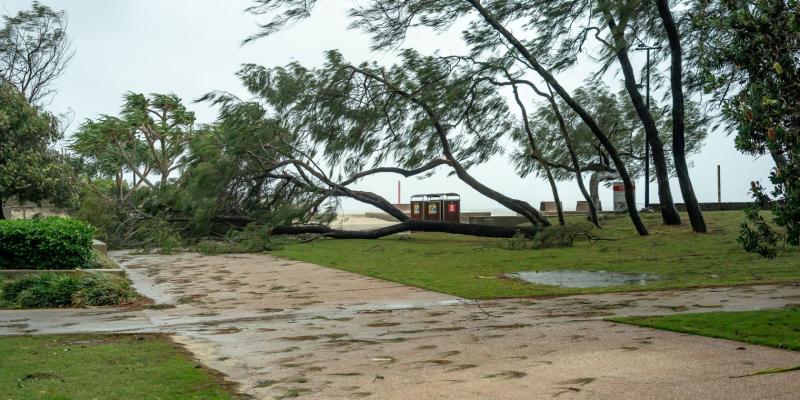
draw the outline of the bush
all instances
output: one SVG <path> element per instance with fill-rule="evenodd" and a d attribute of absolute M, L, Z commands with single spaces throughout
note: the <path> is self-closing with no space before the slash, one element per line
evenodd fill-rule
<path fill-rule="evenodd" d="M 92 247 L 93 228 L 85 223 L 72 219 L 66 218 L 50 217 L 45 219 L 25 220 L 0 220 L 0 268 L 13 269 L 74 269 L 86 267 L 93 255 Z"/>
<path fill-rule="evenodd" d="M 5 307 L 22 308 L 51 308 L 73 306 L 78 307 L 128 304 L 132 302 L 138 297 L 126 279 L 93 273 L 72 275 L 49 273 L 26 276 L 6 281 L 0 281 L 0 305 Z"/>
<path fill-rule="evenodd" d="M 45 308 L 62 307 L 71 305 L 72 301 L 72 295 L 78 290 L 80 283 L 78 277 L 68 275 L 46 274 L 30 275 L 5 282 L 3 286 L 2 293 L 3 298 L 6 302 L 17 305 L 24 308 Z"/>
<path fill-rule="evenodd" d="M 112 277 L 102 274 L 86 274 L 81 281 L 79 290 L 72 295 L 72 305 L 77 307 L 128 304 L 132 302 L 137 298 L 136 293 L 130 286 L 129 282 L 125 279 L 118 277 Z"/>

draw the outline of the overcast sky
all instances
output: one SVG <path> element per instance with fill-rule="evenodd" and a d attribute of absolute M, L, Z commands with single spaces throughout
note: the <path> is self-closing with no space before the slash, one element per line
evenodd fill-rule
<path fill-rule="evenodd" d="M 182 97 L 197 115 L 200 122 L 212 122 L 217 112 L 204 104 L 190 103 L 210 90 L 224 90 L 244 95 L 235 73 L 244 62 L 272 66 L 298 61 L 308 66 L 320 65 L 324 50 L 338 49 L 352 62 L 372 60 L 390 64 L 395 59 L 391 54 L 370 52 L 368 38 L 360 32 L 346 30 L 348 20 L 343 10 L 349 1 L 321 1 L 313 17 L 277 34 L 242 47 L 241 41 L 257 30 L 257 18 L 243 12 L 251 0 L 44 0 L 40 2 L 69 14 L 69 33 L 76 54 L 64 75 L 56 84 L 58 90 L 49 108 L 55 112 L 71 111 L 74 115 L 73 130 L 84 120 L 102 114 L 116 114 L 121 104 L 121 96 L 128 91 L 147 93 L 174 93 Z M 722 165 L 722 201 L 747 201 L 750 180 L 765 180 L 771 166 L 767 156 L 757 160 L 740 154 L 734 149 L 733 138 L 718 132 L 712 132 L 700 155 L 693 156 L 691 174 L 700 202 L 717 201 L 716 165 Z M 499 209 L 499 205 L 479 194 L 443 170 L 429 179 L 402 179 L 393 175 L 376 176 L 361 182 L 353 188 L 374 191 L 395 203 L 398 179 L 402 182 L 404 203 L 412 193 L 457 192 L 462 193 L 464 210 Z M 552 200 L 552 195 L 545 181 L 534 177 L 521 179 L 516 176 L 509 160 L 499 155 L 492 161 L 470 170 L 475 177 L 502 193 L 525 200 L 538 207 L 540 201 Z M 462 47 L 457 31 L 440 36 L 419 32 L 410 36 L 404 47 L 415 47 L 426 53 L 440 48 L 445 53 L 458 53 Z M 574 181 L 558 185 L 565 210 L 574 209 L 576 200 L 582 199 Z M 24 0 L 4 0 L 0 10 L 4 14 L 14 14 L 32 3 Z M 568 88 L 575 88 L 584 78 L 579 71 L 572 72 L 564 81 Z M 346 200 L 343 207 L 349 212 L 368 210 L 367 206 Z M 611 204 L 611 190 L 603 188 L 601 200 L 607 209 Z M 637 202 L 644 204 L 643 179 L 637 183 Z M 673 178 L 672 187 L 676 202 L 682 201 L 677 181 Z M 657 202 L 656 186 L 651 184 L 651 202 Z M 617 88 L 618 82 L 611 76 L 607 84 Z"/>

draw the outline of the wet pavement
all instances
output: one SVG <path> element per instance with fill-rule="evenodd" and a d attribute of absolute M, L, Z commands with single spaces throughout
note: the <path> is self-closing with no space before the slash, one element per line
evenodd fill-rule
<path fill-rule="evenodd" d="M 681 312 L 727 311 L 783 307 L 800 302 L 800 285 L 786 285 L 721 288 L 681 291 L 572 296 L 552 299 L 520 299 L 476 302 L 306 263 L 262 255 L 201 256 L 193 253 L 164 256 L 115 255 L 141 292 L 167 306 L 135 311 L 109 308 L 71 310 L 0 311 L 0 335 L 91 332 L 166 332 L 193 352 L 201 362 L 226 374 L 245 393 L 258 398 L 361 399 L 522 399 L 555 398 L 667 399 L 674 398 L 735 399 L 795 399 L 800 388 L 800 372 L 730 378 L 773 367 L 788 367 L 800 364 L 800 353 L 728 341 L 615 324 L 602 319 L 614 315 L 654 315 Z"/>

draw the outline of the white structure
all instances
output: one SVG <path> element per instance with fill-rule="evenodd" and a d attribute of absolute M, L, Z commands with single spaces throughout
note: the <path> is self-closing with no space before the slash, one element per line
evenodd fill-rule
<path fill-rule="evenodd" d="M 625 187 L 624 183 L 620 181 L 621 182 L 615 182 L 612 184 L 613 190 L 613 211 L 627 211 L 627 204 L 625 196 Z M 633 188 L 634 192 L 634 198 L 635 196 L 635 184 Z"/>

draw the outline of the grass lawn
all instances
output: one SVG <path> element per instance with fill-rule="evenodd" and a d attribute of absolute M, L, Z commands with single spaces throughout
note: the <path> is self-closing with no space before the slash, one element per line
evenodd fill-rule
<path fill-rule="evenodd" d="M 342 240 L 324 239 L 308 243 L 287 245 L 273 254 L 463 297 L 476 299 L 547 296 L 618 291 L 629 291 L 792 281 L 800 281 L 800 250 L 790 250 L 771 261 L 744 251 L 736 241 L 743 215 L 741 211 L 705 213 L 709 229 L 709 234 L 694 234 L 688 225 L 688 218 L 684 215 L 685 226 L 662 226 L 659 214 L 642 214 L 651 235 L 644 237 L 638 236 L 626 216 L 612 216 L 602 222 L 604 229 L 595 231 L 595 235 L 616 240 L 593 242 L 577 239 L 573 248 L 556 248 L 536 250 L 510 250 L 503 247 L 504 240 L 431 233 L 396 235 L 378 240 Z M 563 270 L 597 270 L 657 274 L 663 279 L 644 286 L 624 286 L 584 289 L 564 288 L 531 284 L 498 277 L 504 273 L 531 270 Z M 572 221 L 580 221 L 583 217 L 573 217 Z"/>
<path fill-rule="evenodd" d="M 672 331 L 733 340 L 791 350 L 800 351 L 800 307 L 794 307 L 785 309 L 738 312 L 718 312 L 694 314 L 680 314 L 667 316 L 610 318 L 610 321 Z"/>
<path fill-rule="evenodd" d="M 55 336 L 32 336 L 0 337 L 0 399 L 26 400 L 31 399 L 53 400 L 82 399 L 230 399 L 236 398 L 226 388 L 221 378 L 202 368 L 198 368 L 185 351 L 161 335 L 59 335 Z"/>

